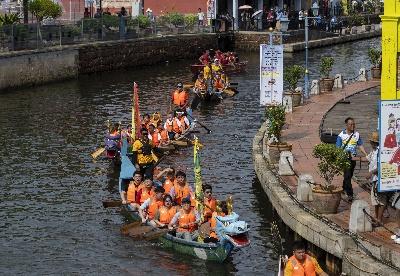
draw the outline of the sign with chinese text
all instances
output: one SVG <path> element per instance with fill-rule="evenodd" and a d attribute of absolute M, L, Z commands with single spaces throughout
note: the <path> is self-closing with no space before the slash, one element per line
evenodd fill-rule
<path fill-rule="evenodd" d="M 392 100 L 386 101 L 380 101 L 380 103 L 379 140 L 379 152 L 378 165 L 379 191 L 381 192 L 397 190 L 400 190 L 400 100 Z"/>
<path fill-rule="evenodd" d="M 271 105 L 282 105 L 283 91 L 283 45 L 277 45 L 261 44 L 260 47 L 260 107 Z"/>

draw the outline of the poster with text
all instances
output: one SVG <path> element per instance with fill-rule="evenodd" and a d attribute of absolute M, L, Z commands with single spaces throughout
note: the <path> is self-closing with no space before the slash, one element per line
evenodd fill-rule
<path fill-rule="evenodd" d="M 400 190 L 400 100 L 392 100 L 388 101 L 384 101 L 380 101 L 379 132 L 379 149 L 378 158 L 379 162 L 378 169 L 379 167 L 378 173 L 379 183 L 378 187 L 380 192 Z"/>
<path fill-rule="evenodd" d="M 283 45 L 277 45 L 261 44 L 260 47 L 260 107 L 271 105 L 282 105 L 283 91 Z"/>

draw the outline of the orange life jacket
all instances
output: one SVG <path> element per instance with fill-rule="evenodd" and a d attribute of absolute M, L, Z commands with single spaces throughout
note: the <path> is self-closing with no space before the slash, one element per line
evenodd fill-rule
<path fill-rule="evenodd" d="M 177 207 L 173 206 L 169 209 L 168 210 L 165 206 L 161 206 L 159 210 L 160 214 L 159 218 L 159 222 L 166 224 L 170 223 L 172 219 L 176 213 L 176 208 Z"/>
<path fill-rule="evenodd" d="M 144 184 L 142 183 L 137 186 L 136 187 L 134 183 L 132 180 L 128 187 L 126 199 L 127 199 L 127 202 L 135 202 L 136 200 L 136 196 L 138 191 L 144 187 Z"/>
<path fill-rule="evenodd" d="M 221 80 L 214 80 L 214 86 L 213 84 L 214 88 L 223 88 L 224 86 L 224 85 Z"/>
<path fill-rule="evenodd" d="M 170 194 L 170 191 L 172 187 L 176 184 L 177 184 L 177 180 L 175 177 L 173 181 L 172 181 L 168 179 L 164 181 L 163 185 L 164 191 L 165 189 L 165 194 Z"/>
<path fill-rule="evenodd" d="M 160 142 L 159 137 L 159 133 L 157 132 L 153 132 L 155 133 L 151 134 L 152 138 L 152 141 L 155 146 L 159 146 Z"/>
<path fill-rule="evenodd" d="M 180 120 L 182 126 L 185 131 L 188 127 L 188 126 L 185 121 L 185 118 L 187 117 L 183 116 L 182 117 Z"/>
<path fill-rule="evenodd" d="M 144 190 L 144 186 L 141 190 L 142 191 L 140 199 L 140 204 L 143 204 L 145 200 L 146 201 L 149 198 L 156 195 L 155 194 L 155 193 L 153 189 L 150 190 L 150 192 L 145 189 Z"/>
<path fill-rule="evenodd" d="M 196 221 L 196 218 L 195 211 L 191 209 L 189 213 L 187 213 L 183 210 L 180 210 L 179 223 L 178 225 L 181 226 L 191 223 Z M 176 230 L 179 232 L 193 232 L 196 228 L 196 224 L 193 224 L 188 226 L 182 227 L 180 227 Z"/>
<path fill-rule="evenodd" d="M 173 99 L 174 105 L 176 105 L 181 106 L 181 107 L 185 105 L 186 101 L 186 93 L 185 91 L 179 92 L 179 90 L 175 90 L 174 94 L 173 95 Z"/>
<path fill-rule="evenodd" d="M 169 132 L 172 132 L 173 128 L 173 123 L 174 119 L 171 120 L 173 121 L 170 121 L 167 119 L 164 125 L 165 130 Z"/>
<path fill-rule="evenodd" d="M 204 198 L 204 204 L 212 208 L 212 210 L 205 206 L 204 213 L 204 221 L 206 222 L 210 220 L 213 214 L 216 210 L 216 203 L 214 199 L 208 199 Z"/>
<path fill-rule="evenodd" d="M 217 216 L 218 214 L 217 212 L 213 212 L 212 215 L 210 222 L 210 237 L 212 237 L 218 239 L 218 237 L 216 233 L 215 234 L 216 220 L 214 216 Z M 220 215 L 221 217 L 225 217 L 226 215 L 225 213 L 221 213 Z"/>
<path fill-rule="evenodd" d="M 181 133 L 181 129 L 178 124 L 177 121 L 180 121 L 176 118 L 173 119 L 173 125 L 172 123 L 173 127 L 173 131 L 177 133 Z M 186 124 L 181 125 L 183 126 Z"/>
<path fill-rule="evenodd" d="M 175 202 L 177 205 L 181 205 L 182 203 L 182 199 L 187 197 L 190 193 L 190 188 L 186 183 L 184 187 L 179 186 L 181 185 L 175 184 L 174 187 Z"/>
<path fill-rule="evenodd" d="M 194 192 L 190 192 L 190 201 L 191 207 L 192 209 L 196 209 L 196 205 L 195 194 Z"/>
<path fill-rule="evenodd" d="M 169 138 L 166 130 L 165 129 L 160 132 L 159 130 L 158 133 L 160 134 L 162 142 L 167 142 Z"/>
<path fill-rule="evenodd" d="M 156 200 L 156 198 L 155 197 L 151 197 L 149 206 L 147 210 L 147 214 L 149 219 L 152 219 L 155 215 L 158 209 L 162 206 L 163 206 L 163 201 L 161 200 Z"/>
<path fill-rule="evenodd" d="M 295 257 L 295 256 L 290 257 L 288 260 L 288 262 L 292 262 L 293 263 L 293 267 L 292 276 L 316 276 L 315 268 L 313 262 L 312 264 L 311 257 L 307 254 L 305 254 L 305 260 L 303 265 L 298 262 Z"/>

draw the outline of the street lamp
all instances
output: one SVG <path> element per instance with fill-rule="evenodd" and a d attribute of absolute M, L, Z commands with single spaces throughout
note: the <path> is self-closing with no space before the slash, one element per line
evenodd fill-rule
<path fill-rule="evenodd" d="M 308 19 L 317 19 L 317 17 L 308 17 L 308 10 L 307 10 L 304 12 L 305 16 L 305 46 L 306 56 L 305 75 L 305 96 L 304 96 L 306 99 L 309 98 L 309 80 L 308 61 L 308 25 L 309 27 Z M 314 11 L 314 6 L 317 4 L 315 3 L 314 2 L 313 9 L 313 13 Z"/>

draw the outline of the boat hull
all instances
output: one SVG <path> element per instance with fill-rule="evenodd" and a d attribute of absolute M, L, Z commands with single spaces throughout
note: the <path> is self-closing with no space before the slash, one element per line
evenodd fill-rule
<path fill-rule="evenodd" d="M 236 63 L 232 65 L 222 65 L 224 73 L 228 73 L 241 72 L 245 71 L 247 66 L 248 61 L 241 61 L 243 62 Z M 204 69 L 204 65 L 197 63 L 198 64 L 194 64 L 190 65 L 191 71 L 192 73 L 196 75 L 203 71 Z"/>
<path fill-rule="evenodd" d="M 174 249 L 180 252 L 188 254 L 199 258 L 205 260 L 220 262 L 224 261 L 233 249 L 233 245 L 228 242 L 225 244 L 218 243 L 214 244 L 189 241 L 183 239 L 177 238 L 169 234 L 167 234 L 157 239 L 161 242 L 166 246 Z M 126 156 L 122 156 L 122 160 L 121 171 L 119 181 L 119 191 L 121 192 L 123 188 L 123 185 L 127 185 L 132 178 L 133 173 L 135 169 L 129 158 Z M 130 205 L 124 205 L 124 207 L 134 222 L 135 221 L 142 221 L 138 213 L 132 209 Z"/>

